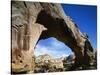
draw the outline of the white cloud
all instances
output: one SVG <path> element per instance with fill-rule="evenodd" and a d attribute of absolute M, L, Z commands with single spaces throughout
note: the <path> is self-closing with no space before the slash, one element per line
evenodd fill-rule
<path fill-rule="evenodd" d="M 47 54 L 49 50 L 47 48 L 40 45 L 37 45 L 35 50 L 35 54 L 36 56 L 44 54 Z"/>
<path fill-rule="evenodd" d="M 65 57 L 69 55 L 63 54 L 62 53 L 62 57 Z"/>
<path fill-rule="evenodd" d="M 36 56 L 40 55 L 47 54 L 51 55 L 52 53 L 51 49 L 50 51 L 49 48 L 41 45 L 37 45 L 35 50 L 35 54 Z"/>
<path fill-rule="evenodd" d="M 48 54 L 54 57 L 55 58 L 59 58 L 63 56 L 68 56 L 68 55 L 62 52 L 55 50 L 50 50 L 50 48 L 45 46 L 39 45 L 37 45 L 35 51 L 35 55 L 37 56 L 41 55 Z"/>
<path fill-rule="evenodd" d="M 55 38 L 48 38 L 50 39 L 43 40 L 38 43 L 35 50 L 35 55 L 37 56 L 41 55 L 48 54 L 56 58 L 64 57 L 69 55 L 70 53 L 71 55 L 71 51 L 70 48 L 69 48 L 63 43 L 59 41 Z"/>
<path fill-rule="evenodd" d="M 57 48 L 57 47 L 62 48 L 65 44 L 59 41 L 55 38 L 51 38 L 52 40 L 51 45 Z"/>

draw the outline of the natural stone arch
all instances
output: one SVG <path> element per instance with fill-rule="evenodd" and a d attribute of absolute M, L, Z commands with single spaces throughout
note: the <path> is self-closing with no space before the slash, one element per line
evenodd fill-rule
<path fill-rule="evenodd" d="M 72 49 L 73 52 L 75 53 L 76 57 L 75 67 L 80 66 L 83 64 L 84 64 L 87 66 L 88 66 L 91 60 L 91 56 L 89 54 L 91 53 L 92 56 L 93 49 L 90 43 L 86 37 L 81 33 L 76 25 L 69 17 L 64 14 L 63 9 L 62 9 L 60 4 L 53 4 L 53 5 L 49 3 L 35 3 L 19 1 L 12 1 L 12 26 L 11 24 L 12 29 L 11 34 L 12 32 L 12 40 L 11 38 L 12 45 L 12 49 L 11 47 L 12 53 L 12 71 L 20 72 L 23 71 L 34 71 L 34 65 L 31 64 L 34 64 L 34 60 L 32 60 L 33 55 L 34 51 L 34 49 L 38 40 L 47 38 L 52 36 L 58 39 L 58 40 L 63 42 Z M 19 68 L 17 67 L 16 69 L 16 65 L 20 67 Z M 86 61 L 84 63 L 84 60 L 88 60 Z"/>
<path fill-rule="evenodd" d="M 88 66 L 89 65 L 90 57 L 89 59 L 87 55 L 87 57 L 85 56 L 84 56 L 84 54 L 84 52 L 87 52 L 83 50 L 85 49 L 86 50 L 86 48 L 83 48 L 85 47 L 78 44 L 81 43 L 83 43 L 84 45 L 85 41 L 83 41 L 77 42 L 80 40 L 76 40 L 75 36 L 76 37 L 79 39 L 81 38 L 82 39 L 87 40 L 81 36 L 78 36 L 80 35 L 78 30 L 77 31 L 77 26 L 75 26 L 76 28 L 76 30 L 73 30 L 76 32 L 73 33 L 71 29 L 71 27 L 70 29 L 66 23 L 65 23 L 64 19 L 60 18 L 53 17 L 49 14 L 44 11 L 46 10 L 42 10 L 38 15 L 37 18 L 36 23 L 39 23 L 44 25 L 47 29 L 47 31 L 43 31 L 39 39 L 39 40 L 44 39 L 51 37 L 54 37 L 58 40 L 64 43 L 69 47 L 70 47 L 73 52 L 74 52 L 76 56 L 76 60 L 75 67 L 77 67 L 81 65 L 83 65 L 83 64 Z M 91 45 L 92 44 L 87 45 L 91 47 L 91 49 L 89 50 L 93 51 L 93 49 Z M 85 57 L 85 59 L 87 59 L 86 63 L 85 61 L 84 63 L 84 58 Z M 77 35 L 75 35 L 73 34 L 79 34 L 78 35 L 77 37 Z M 88 54 L 86 53 L 85 53 L 86 55 Z M 73 68 L 74 70 L 74 67 Z"/>

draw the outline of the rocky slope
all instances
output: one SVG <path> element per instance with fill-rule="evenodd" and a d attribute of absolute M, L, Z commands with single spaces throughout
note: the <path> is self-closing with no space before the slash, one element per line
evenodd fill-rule
<path fill-rule="evenodd" d="M 54 58 L 47 54 L 43 54 L 45 55 L 41 55 L 35 58 L 35 72 L 38 73 L 44 72 L 42 73 L 49 72 L 54 72 L 63 71 L 64 66 L 63 65 L 63 60 L 62 60 L 59 58 L 54 59 Z"/>

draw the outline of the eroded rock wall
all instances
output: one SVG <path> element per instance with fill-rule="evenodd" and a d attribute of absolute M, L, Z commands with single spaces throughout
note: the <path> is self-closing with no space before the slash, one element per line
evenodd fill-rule
<path fill-rule="evenodd" d="M 37 14 L 39 11 L 38 7 L 34 6 L 36 5 L 31 3 L 26 2 L 25 4 L 25 2 L 13 1 L 12 4 L 12 71 L 20 72 L 21 71 L 29 71 L 27 70 L 33 71 L 33 68 L 34 64 L 32 58 L 34 54 L 33 55 L 34 49 L 34 48 L 38 40 L 40 35 L 42 32 L 43 31 L 47 29 L 42 25 L 37 23 L 35 23 L 35 22 Z M 37 5 L 39 4 L 38 2 Z"/>

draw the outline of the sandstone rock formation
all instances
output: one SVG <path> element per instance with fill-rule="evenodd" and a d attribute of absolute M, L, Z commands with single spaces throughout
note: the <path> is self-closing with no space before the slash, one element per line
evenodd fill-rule
<path fill-rule="evenodd" d="M 40 56 L 36 57 L 35 62 L 38 63 L 47 62 L 51 60 L 52 58 L 53 60 L 52 56 L 48 55 L 49 54 L 45 54 L 43 55 L 38 55 Z"/>
<path fill-rule="evenodd" d="M 82 65 L 83 64 L 89 67 L 93 51 L 93 49 L 90 42 L 86 36 L 82 34 L 77 26 L 72 20 L 69 16 L 66 16 L 60 4 L 46 3 L 31 2 L 17 1 L 11 1 L 12 5 L 11 12 L 12 12 L 11 17 L 12 24 L 11 27 L 11 33 L 12 33 L 11 37 L 12 49 L 11 47 L 12 53 L 12 71 L 13 73 L 28 72 L 34 72 L 34 60 L 31 58 L 34 58 L 34 53 L 35 47 L 37 43 L 40 39 L 45 39 L 50 37 L 54 37 L 58 39 L 59 41 L 63 42 L 69 47 L 70 47 L 75 54 L 76 58 L 75 59 L 75 64 L 73 67 L 73 69 L 77 67 Z"/>
<path fill-rule="evenodd" d="M 56 58 L 56 59 L 51 56 L 47 54 L 43 54 L 45 55 L 41 55 L 35 58 L 35 72 L 38 73 L 44 72 L 42 73 L 47 72 L 54 72 L 63 71 L 64 65 L 63 67 L 63 62 L 60 58 Z"/>

